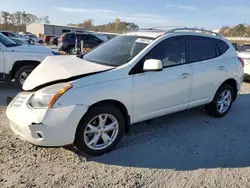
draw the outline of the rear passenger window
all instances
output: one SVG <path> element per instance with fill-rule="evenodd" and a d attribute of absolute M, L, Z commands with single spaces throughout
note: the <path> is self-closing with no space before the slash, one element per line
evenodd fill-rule
<path fill-rule="evenodd" d="M 216 49 L 212 39 L 207 37 L 195 36 L 189 36 L 189 53 L 190 51 L 189 58 L 190 62 L 196 62 L 211 59 L 216 57 Z"/>
<path fill-rule="evenodd" d="M 229 48 L 228 44 L 227 44 L 223 41 L 218 39 L 214 39 L 214 41 L 220 53 L 220 55 L 224 54 Z"/>

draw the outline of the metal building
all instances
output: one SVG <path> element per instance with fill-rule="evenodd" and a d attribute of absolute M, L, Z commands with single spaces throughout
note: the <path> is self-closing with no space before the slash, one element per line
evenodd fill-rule
<path fill-rule="evenodd" d="M 85 28 L 70 26 L 55 25 L 47 24 L 42 24 L 34 23 L 26 26 L 26 32 L 29 32 L 34 34 L 38 36 L 39 37 L 41 37 L 41 35 L 52 35 L 59 36 L 64 33 L 71 32 L 83 32 L 87 30 Z"/>

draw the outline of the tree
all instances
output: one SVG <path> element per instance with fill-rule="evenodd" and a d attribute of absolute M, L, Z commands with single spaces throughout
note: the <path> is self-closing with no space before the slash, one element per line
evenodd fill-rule
<path fill-rule="evenodd" d="M 228 36 L 230 28 L 229 26 L 224 26 L 220 29 L 220 33 L 224 36 Z"/>
<path fill-rule="evenodd" d="M 86 28 L 87 30 L 91 30 L 92 29 L 94 20 L 93 19 L 89 19 L 87 20 L 82 23 L 78 24 L 78 26 Z"/>
<path fill-rule="evenodd" d="M 114 31 L 115 33 L 119 33 L 120 32 L 121 20 L 118 18 L 116 18 L 114 22 Z"/>
<path fill-rule="evenodd" d="M 43 22 L 46 24 L 50 24 L 49 17 L 50 16 L 44 16 L 43 18 Z"/>
<path fill-rule="evenodd" d="M 35 15 L 28 13 L 24 11 L 17 11 L 13 13 L 10 13 L 6 11 L 1 11 L 0 16 L 0 29 L 16 31 L 25 31 L 26 29 L 26 25 L 37 22 L 38 23 L 51 23 L 49 22 L 49 18 L 48 16 L 38 17 Z"/>
<path fill-rule="evenodd" d="M 245 24 L 239 24 L 233 27 L 225 26 L 221 27 L 220 32 L 223 36 L 228 37 L 250 37 L 250 26 Z"/>
<path fill-rule="evenodd" d="M 246 34 L 246 28 L 244 24 L 238 24 L 240 25 L 236 25 L 233 29 L 233 36 L 240 36 L 244 37 Z"/>
<path fill-rule="evenodd" d="M 93 19 L 89 19 L 85 21 L 82 23 L 77 24 L 73 24 L 71 23 L 67 25 L 82 27 L 86 28 L 86 29 L 98 32 L 109 32 L 122 33 L 133 29 L 137 29 L 139 28 L 137 24 L 122 21 L 118 18 L 117 18 L 113 21 L 115 22 L 110 22 L 106 24 L 100 25 L 98 25 L 94 26 L 93 23 L 94 22 Z"/>

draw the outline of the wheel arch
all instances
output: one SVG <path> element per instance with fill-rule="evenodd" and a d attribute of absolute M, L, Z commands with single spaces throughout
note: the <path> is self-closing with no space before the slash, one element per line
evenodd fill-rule
<path fill-rule="evenodd" d="M 231 78 L 229 79 L 228 79 L 222 83 L 218 89 L 224 85 L 227 84 L 233 87 L 234 91 L 234 99 L 233 100 L 235 101 L 237 96 L 238 90 L 237 85 L 237 81 L 235 79 Z"/>
<path fill-rule="evenodd" d="M 22 67 L 28 65 L 34 65 L 35 67 L 39 65 L 41 62 L 34 60 L 18 60 L 20 61 L 16 61 L 13 65 L 12 70 L 10 72 L 10 78 L 12 79 L 14 78 L 17 71 Z"/>
<path fill-rule="evenodd" d="M 89 109 L 90 109 L 96 106 L 101 106 L 108 105 L 106 104 L 112 105 L 119 109 L 122 113 L 124 117 L 125 121 L 125 125 L 126 125 L 125 129 L 125 133 L 128 133 L 129 132 L 129 128 L 131 120 L 131 118 L 125 105 L 121 102 L 117 100 L 109 99 L 105 100 L 103 100 L 95 103 L 90 106 Z"/>

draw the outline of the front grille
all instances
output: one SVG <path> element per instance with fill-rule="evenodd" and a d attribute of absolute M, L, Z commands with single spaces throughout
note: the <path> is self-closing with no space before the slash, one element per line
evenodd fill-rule
<path fill-rule="evenodd" d="M 13 100 L 15 101 L 13 101 L 11 106 L 14 107 L 20 107 L 26 99 L 27 97 L 27 95 L 20 94 Z"/>

